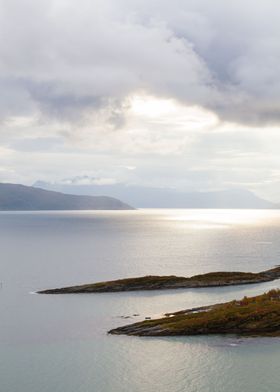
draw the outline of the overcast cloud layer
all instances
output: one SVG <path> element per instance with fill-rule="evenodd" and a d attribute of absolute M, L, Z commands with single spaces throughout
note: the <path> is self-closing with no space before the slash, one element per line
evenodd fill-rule
<path fill-rule="evenodd" d="M 280 110 L 280 80 L 279 76 L 280 52 L 279 0 L 268 0 L 227 2 L 220 0 L 140 0 L 1 0 L 0 8 L 0 180 L 30 183 L 38 179 L 53 181 L 84 175 L 100 178 L 100 182 L 116 181 L 199 190 L 244 187 L 270 198 L 280 200 L 280 161 L 278 157 Z"/>

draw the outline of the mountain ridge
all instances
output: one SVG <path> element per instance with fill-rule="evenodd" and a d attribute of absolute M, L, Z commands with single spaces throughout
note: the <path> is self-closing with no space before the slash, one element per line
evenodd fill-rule
<path fill-rule="evenodd" d="M 44 189 L 62 191 L 65 193 L 82 194 L 93 194 L 97 195 L 102 193 L 112 197 L 118 198 L 129 204 L 133 205 L 137 208 L 229 208 L 252 209 L 275 209 L 280 208 L 278 204 L 265 200 L 257 196 L 253 192 L 242 189 L 235 189 L 219 191 L 199 192 L 181 192 L 167 188 L 157 188 L 123 184 L 97 185 L 58 184 L 60 183 L 53 184 L 41 181 L 37 181 L 34 185 L 35 187 L 39 186 Z"/>
<path fill-rule="evenodd" d="M 115 198 L 104 196 L 80 195 L 73 195 L 24 185 L 20 184 L 0 183 L 0 211 L 24 211 L 57 210 L 131 210 L 135 208 Z"/>

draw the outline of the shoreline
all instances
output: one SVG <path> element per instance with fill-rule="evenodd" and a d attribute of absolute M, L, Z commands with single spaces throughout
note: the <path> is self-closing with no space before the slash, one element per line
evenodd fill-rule
<path fill-rule="evenodd" d="M 246 272 L 213 272 L 197 275 L 191 277 L 165 276 L 147 276 L 114 280 L 66 287 L 42 290 L 35 292 L 39 294 L 64 294 L 87 293 L 108 293 L 117 292 L 140 291 L 151 291 L 158 290 L 198 288 L 219 287 L 241 285 L 269 282 L 280 278 L 280 266 L 258 273 Z"/>
<path fill-rule="evenodd" d="M 173 313 L 166 313 L 164 317 L 158 319 L 146 320 L 112 329 L 107 333 L 114 335 L 145 336 L 185 336 L 208 335 L 220 335 L 233 334 L 243 336 L 259 337 L 263 336 L 280 337 L 280 290 L 272 290 L 267 293 L 253 297 L 245 297 L 239 301 L 234 300 L 229 302 L 194 308 L 180 311 Z"/>

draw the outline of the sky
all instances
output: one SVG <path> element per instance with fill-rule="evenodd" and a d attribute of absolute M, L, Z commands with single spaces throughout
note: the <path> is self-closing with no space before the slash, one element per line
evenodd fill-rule
<path fill-rule="evenodd" d="M 187 191 L 204 191 L 237 188 L 245 188 L 274 201 L 280 201 L 280 79 L 279 75 L 280 53 L 280 2 L 276 0 L 237 0 L 229 2 L 221 0 L 39 0 L 0 0 L 0 181 L 32 185 L 36 181 L 58 182 L 85 180 L 99 185 L 118 183 L 171 188 Z"/>

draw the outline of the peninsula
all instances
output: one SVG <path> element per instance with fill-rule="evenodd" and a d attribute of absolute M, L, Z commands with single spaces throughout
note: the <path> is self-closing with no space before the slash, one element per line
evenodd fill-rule
<path fill-rule="evenodd" d="M 176 289 L 183 288 L 195 288 L 212 287 L 238 285 L 249 284 L 253 284 L 272 281 L 280 278 L 280 265 L 272 269 L 257 273 L 247 272 L 213 272 L 190 277 L 164 276 L 147 276 L 109 281 L 59 288 L 50 289 L 39 291 L 40 294 L 62 294 L 85 293 L 96 293 L 115 292 L 149 290 Z"/>
<path fill-rule="evenodd" d="M 133 210 L 134 208 L 123 202 L 115 198 L 104 196 L 94 196 L 78 195 L 64 194 L 59 192 L 55 192 L 19 184 L 14 184 L 0 183 L 0 211 L 28 211 L 69 210 Z"/>
<path fill-rule="evenodd" d="M 252 336 L 280 336 L 280 290 L 272 290 L 259 296 L 249 298 L 245 297 L 239 301 L 233 301 L 221 304 L 186 310 L 170 314 L 166 314 L 163 318 L 151 320 L 147 320 L 118 328 L 109 331 L 110 334 L 120 335 L 149 336 L 173 336 L 190 335 L 227 334 L 234 334 Z"/>

